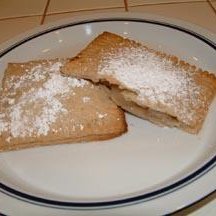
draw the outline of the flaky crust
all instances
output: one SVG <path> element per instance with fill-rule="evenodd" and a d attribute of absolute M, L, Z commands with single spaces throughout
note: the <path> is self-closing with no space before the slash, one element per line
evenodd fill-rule
<path fill-rule="evenodd" d="M 41 89 L 53 87 L 52 85 L 47 87 L 46 85 L 52 77 L 49 68 L 57 62 L 65 63 L 65 61 L 57 59 L 55 60 L 42 60 L 23 63 L 10 63 L 5 73 L 3 81 L 3 89 L 1 93 L 0 108 L 1 119 L 0 123 L 2 127 L 2 122 L 9 124 L 9 130 L 1 131 L 0 142 L 0 151 L 7 151 L 33 147 L 65 143 L 74 143 L 88 141 L 93 141 L 110 139 L 119 136 L 128 130 L 123 111 L 115 105 L 104 90 L 99 86 L 93 84 L 87 81 L 85 83 L 82 87 L 71 87 L 71 89 L 64 94 L 57 93 L 52 99 L 57 100 L 57 106 L 61 105 L 64 108 L 56 116 L 55 121 L 50 123 L 48 132 L 46 134 L 38 133 L 37 128 L 33 128 L 33 130 L 27 133 L 27 126 L 32 127 L 37 116 L 37 115 L 41 115 L 42 110 L 46 108 L 43 104 L 43 97 L 38 100 L 33 100 L 33 102 L 23 101 L 23 98 L 31 91 L 33 91 L 32 98 Z M 19 130 L 24 134 L 23 136 L 15 134 L 17 128 L 10 125 L 17 122 L 11 116 L 16 110 L 21 103 L 22 107 L 23 119 L 31 114 L 27 123 L 23 124 L 23 130 L 19 126 Z M 42 67 L 42 70 L 47 72 L 40 76 L 32 78 L 32 74 L 28 76 L 24 82 L 19 81 L 28 74 L 31 69 L 36 67 Z M 50 117 L 47 119 L 41 119 L 46 123 Z M 36 69 L 33 73 L 38 73 Z M 50 108 L 49 112 L 54 112 Z M 54 87 L 57 87 L 54 81 Z M 13 100 L 13 104 L 9 103 Z M 43 69 L 47 67 L 49 69 Z M 68 86 L 62 86 L 66 88 Z"/>
<path fill-rule="evenodd" d="M 173 118 L 176 118 L 178 122 L 175 126 L 191 133 L 196 133 L 200 130 L 211 103 L 215 96 L 216 90 L 216 79 L 214 75 L 195 67 L 184 61 L 180 60 L 175 56 L 154 50 L 139 43 L 108 32 L 104 32 L 95 39 L 75 57 L 70 60 L 62 69 L 62 73 L 76 77 L 92 80 L 94 83 L 100 82 L 110 87 L 115 86 L 119 89 L 125 101 L 124 104 L 116 103 L 123 108 L 136 115 L 146 118 L 142 116 L 136 111 L 132 111 L 125 108 L 125 102 L 132 102 L 141 108 L 153 110 Z M 145 62 L 140 63 L 136 61 L 136 57 L 140 59 L 146 59 L 146 64 L 149 65 L 148 61 L 154 59 L 151 65 L 158 64 L 158 71 L 161 65 L 165 68 L 160 71 L 159 75 L 155 75 L 155 87 L 152 77 L 148 77 L 148 74 L 144 76 L 145 80 L 150 78 L 150 87 L 144 82 L 143 86 L 135 87 L 131 84 L 129 79 L 138 76 L 143 77 L 137 71 L 141 66 L 145 67 Z M 166 77 L 160 73 L 170 71 L 168 75 L 173 79 L 167 81 Z M 135 74 L 125 80 L 123 69 L 126 69 L 125 74 Z M 162 87 L 158 86 L 159 76 L 162 76 L 161 81 Z M 126 71 L 134 67 L 136 72 L 132 71 Z M 174 89 L 177 83 L 179 90 Z M 175 90 L 173 94 L 169 88 Z M 145 55 L 150 56 L 149 58 L 145 58 Z M 140 90 L 144 89 L 140 95 Z M 171 125 L 168 121 L 166 125 Z M 163 83 L 167 82 L 167 86 Z M 124 53 L 126 49 L 127 53 Z"/>

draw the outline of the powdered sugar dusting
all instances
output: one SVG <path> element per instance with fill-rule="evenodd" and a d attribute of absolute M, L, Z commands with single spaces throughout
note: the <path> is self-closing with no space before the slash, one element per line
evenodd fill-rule
<path fill-rule="evenodd" d="M 7 131 L 11 134 L 6 141 L 10 142 L 11 138 L 22 137 L 29 137 L 36 136 L 47 135 L 50 130 L 51 125 L 57 121 L 59 115 L 67 114 L 68 111 L 61 102 L 61 98 L 65 97 L 69 92 L 73 93 L 73 89 L 76 88 L 84 87 L 88 82 L 84 80 L 80 80 L 73 78 L 65 77 L 60 74 L 60 67 L 62 66 L 62 62 L 58 62 L 51 64 L 51 63 L 46 66 L 40 64 L 30 69 L 23 75 L 19 77 L 17 76 L 13 76 L 7 81 L 7 86 L 13 89 L 7 93 L 4 99 L 11 106 L 8 106 L 6 111 L 8 120 L 6 122 L 5 118 L 5 114 L 3 113 L 0 114 L 0 133 Z M 39 88 L 33 87 L 26 91 L 23 91 L 23 94 L 19 97 L 17 102 L 15 104 L 15 99 L 10 97 L 15 94 L 18 89 L 24 87 L 28 81 L 35 82 L 43 82 Z"/>
<path fill-rule="evenodd" d="M 89 102 L 91 98 L 87 96 L 86 96 L 82 98 L 83 103 L 85 103 Z"/>
<path fill-rule="evenodd" d="M 12 77 L 8 80 L 7 81 L 8 88 L 13 88 L 15 90 L 21 87 L 21 86 L 25 86 L 28 85 L 28 81 L 33 81 L 37 82 L 37 81 L 45 79 L 46 78 L 45 74 L 46 76 L 47 71 L 42 69 L 42 65 L 38 65 L 29 70 L 30 69 L 25 69 L 26 72 L 25 75 L 18 78 L 18 76 L 14 76 Z M 20 66 L 23 67 L 23 66 L 24 65 Z"/>
<path fill-rule="evenodd" d="M 102 113 L 96 112 L 97 115 L 99 119 L 105 118 L 107 115 L 107 113 Z"/>
<path fill-rule="evenodd" d="M 144 47 L 121 47 L 116 52 L 112 52 L 108 55 L 103 57 L 98 68 L 98 73 L 101 75 L 110 75 L 120 82 L 123 88 L 126 88 L 135 92 L 139 100 L 145 105 L 145 103 L 151 106 L 157 105 L 159 111 L 160 111 L 160 107 L 173 106 L 176 113 L 173 113 L 175 116 L 178 112 L 178 118 L 185 122 L 185 123 L 192 120 L 195 114 L 191 108 L 204 105 L 199 100 L 200 88 L 196 84 L 193 78 L 193 73 L 188 73 L 181 67 L 174 65 L 172 61 L 168 59 L 163 59 L 153 52 L 151 52 Z M 179 103 L 180 99 L 184 106 Z"/>
<path fill-rule="evenodd" d="M 4 113 L 0 113 L 0 133 L 1 133 L 7 130 L 8 128 L 8 124 L 6 120 L 5 119 L 5 114 Z"/>

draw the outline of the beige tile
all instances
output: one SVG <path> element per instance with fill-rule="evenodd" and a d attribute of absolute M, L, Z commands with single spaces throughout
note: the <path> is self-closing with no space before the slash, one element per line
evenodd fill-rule
<path fill-rule="evenodd" d="M 1 18 L 16 17 L 33 15 L 42 15 L 46 4 L 47 0 L 0 0 L 0 20 Z"/>
<path fill-rule="evenodd" d="M 175 3 L 188 2 L 192 2 L 196 1 L 196 2 L 198 1 L 203 2 L 207 0 L 128 0 L 128 5 L 131 6 L 150 4 L 154 4 L 169 3 Z"/>
<path fill-rule="evenodd" d="M 38 16 L 37 17 L 19 18 L 4 20 L 0 20 L 0 29 L 3 29 L 3 31 L 1 31 L 0 38 L 0 43 L 1 43 L 12 38 L 13 37 L 28 30 L 37 26 L 39 26 L 41 18 L 42 17 Z"/>
<path fill-rule="evenodd" d="M 83 15 L 89 15 L 97 13 L 110 12 L 124 12 L 124 8 L 115 8 L 117 9 L 112 9 L 96 10 L 87 11 L 75 12 L 65 13 L 57 14 L 47 15 L 45 18 L 45 22 L 44 22 L 45 24 L 51 22 L 66 18 L 70 18 L 74 16 Z"/>
<path fill-rule="evenodd" d="M 134 12 L 144 12 L 158 15 L 171 18 L 174 18 L 190 22 L 205 28 L 211 31 L 216 33 L 216 17 L 213 10 L 212 9 L 207 2 L 195 2 L 193 3 L 183 3 L 154 5 L 150 5 L 134 7 L 129 7 L 129 11 Z"/>
<path fill-rule="evenodd" d="M 92 9 L 107 8 L 120 7 L 124 7 L 124 0 L 87 0 L 89 1 L 83 0 L 73 0 L 75 1 L 67 0 L 51 0 L 48 9 L 48 13 L 64 12 L 71 11 L 87 10 Z"/>

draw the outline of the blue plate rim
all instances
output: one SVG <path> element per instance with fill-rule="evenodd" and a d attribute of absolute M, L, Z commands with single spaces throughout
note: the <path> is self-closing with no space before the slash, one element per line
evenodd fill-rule
<path fill-rule="evenodd" d="M 31 195 L 20 191 L 10 187 L 0 182 L 0 191 L 12 197 L 28 202 L 42 206 L 45 206 L 62 209 L 76 209 L 83 210 L 100 209 L 113 208 L 121 206 L 126 206 L 139 203 L 144 202 L 161 197 L 180 189 L 191 183 L 195 181 L 207 173 L 211 170 L 216 166 L 216 154 L 207 162 L 198 169 L 185 177 L 169 185 L 154 191 L 147 193 L 122 199 L 118 199 L 110 201 L 92 202 L 70 202 L 62 201 L 47 199 L 40 197 Z M 216 44 L 212 41 L 205 37 L 193 31 L 177 25 L 165 22 L 155 20 L 151 19 L 135 18 L 130 18 L 104 18 L 84 20 L 85 21 L 72 22 L 55 26 L 38 32 L 28 36 L 11 45 L 2 51 L 0 53 L 0 58 L 1 58 L 14 49 L 19 46 L 31 40 L 54 31 L 62 29 L 79 25 L 101 22 L 117 22 L 115 21 L 132 22 L 147 23 L 177 30 L 185 33 L 190 35 L 195 38 L 201 41 L 216 51 Z"/>

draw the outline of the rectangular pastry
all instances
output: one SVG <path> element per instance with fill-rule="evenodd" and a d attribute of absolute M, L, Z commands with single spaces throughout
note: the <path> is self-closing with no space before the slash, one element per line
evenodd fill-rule
<path fill-rule="evenodd" d="M 60 72 L 60 67 L 65 64 L 65 60 L 54 59 L 56 60 L 45 60 L 33 61 L 25 63 L 9 63 L 4 75 L 0 99 L 0 151 L 6 151 L 54 144 L 96 140 L 103 140 L 112 138 L 118 136 L 127 130 L 124 114 L 101 88 L 88 81 L 69 77 L 64 77 Z"/>
<path fill-rule="evenodd" d="M 74 77 L 88 79 L 96 83 L 101 83 L 108 87 L 111 96 L 117 105 L 133 114 L 157 124 L 167 126 L 180 128 L 190 133 L 198 133 L 201 128 L 211 103 L 216 93 L 216 77 L 208 72 L 196 68 L 196 67 L 178 59 L 177 57 L 154 50 L 140 43 L 130 40 L 109 32 L 104 32 L 95 39 L 83 50 L 75 57 L 70 60 L 61 70 L 63 73 Z"/>

